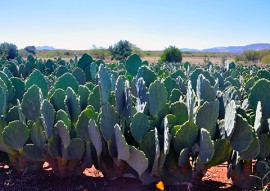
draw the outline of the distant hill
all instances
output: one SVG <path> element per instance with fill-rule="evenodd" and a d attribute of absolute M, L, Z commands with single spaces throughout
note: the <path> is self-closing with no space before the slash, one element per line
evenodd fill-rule
<path fill-rule="evenodd" d="M 51 46 L 38 46 L 37 45 L 36 50 L 57 50 L 57 49 Z"/>
<path fill-rule="evenodd" d="M 257 44 L 252 44 L 244 46 L 234 46 L 222 47 L 218 47 L 212 48 L 201 50 L 201 52 L 224 52 L 237 53 L 241 53 L 247 50 L 254 50 L 258 51 L 259 50 L 270 49 L 270 44 L 264 43 L 255 43 Z"/>
<path fill-rule="evenodd" d="M 179 49 L 184 52 L 200 52 L 200 50 L 196 49 L 183 48 Z"/>
<path fill-rule="evenodd" d="M 181 51 L 186 52 L 222 52 L 237 53 L 241 53 L 247 50 L 259 50 L 270 49 L 270 44 L 268 43 L 255 43 L 257 44 L 252 44 L 244 46 L 236 46 L 218 47 L 210 48 L 201 50 L 195 49 L 185 48 L 181 48 Z M 37 46 L 36 49 L 39 50 L 67 50 L 65 49 L 61 49 L 55 48 L 51 46 Z"/>

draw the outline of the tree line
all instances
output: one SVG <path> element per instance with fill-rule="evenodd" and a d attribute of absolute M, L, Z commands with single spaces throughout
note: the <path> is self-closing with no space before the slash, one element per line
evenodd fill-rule
<path fill-rule="evenodd" d="M 98 59 L 102 59 L 109 58 L 113 60 L 120 60 L 127 59 L 131 54 L 135 53 L 139 54 L 142 52 L 140 48 L 126 40 L 121 40 L 117 43 L 108 47 L 108 49 L 102 48 L 96 48 L 91 51 Z M 4 57 L 8 60 L 13 59 L 19 55 L 23 55 L 27 56 L 29 54 L 36 55 L 37 51 L 35 46 L 27 46 L 23 49 L 19 50 L 15 44 L 5 42 L 0 44 L 0 57 Z M 262 50 L 258 51 L 252 50 L 248 50 L 237 56 L 236 55 L 235 61 L 237 62 L 242 61 L 246 63 L 250 62 L 253 63 L 258 63 L 258 62 L 266 64 L 270 64 L 270 50 Z M 163 51 L 160 57 L 159 61 L 164 62 L 182 62 L 182 58 L 183 52 L 179 49 L 174 46 L 169 46 Z M 73 56 L 68 50 L 64 54 L 69 56 Z"/>

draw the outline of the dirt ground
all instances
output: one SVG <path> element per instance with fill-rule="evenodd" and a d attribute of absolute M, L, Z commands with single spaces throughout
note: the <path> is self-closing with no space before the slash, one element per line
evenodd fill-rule
<path fill-rule="evenodd" d="M 40 172 L 14 171 L 10 169 L 6 166 L 2 167 L 0 166 L 0 191 L 44 191 L 55 191 L 53 190 L 62 191 L 105 191 L 157 191 L 156 185 L 154 184 L 146 186 L 143 186 L 141 182 L 138 180 L 130 178 L 118 178 L 114 180 L 109 180 L 102 177 L 102 174 L 93 167 L 85 170 L 81 176 L 77 177 L 68 178 L 62 179 L 53 174 L 50 168 L 45 163 L 44 170 Z M 164 185 L 166 190 L 170 191 L 179 190 L 199 190 L 203 191 L 204 190 L 208 191 L 215 190 L 239 190 L 233 186 L 231 180 L 227 178 L 227 171 L 226 164 L 223 164 L 209 169 L 203 178 L 202 184 L 195 187 L 189 188 L 189 185 L 175 186 L 170 186 Z"/>

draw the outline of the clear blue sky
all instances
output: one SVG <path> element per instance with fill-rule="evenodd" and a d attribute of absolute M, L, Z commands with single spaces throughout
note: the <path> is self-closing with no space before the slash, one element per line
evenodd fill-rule
<path fill-rule="evenodd" d="M 127 40 L 144 50 L 161 50 L 170 45 L 174 45 L 179 48 L 194 48 L 201 49 L 219 46 L 238 45 L 244 45 L 261 42 L 270 43 L 270 0 L 154 0 L 98 0 L 94 1 L 90 0 L 2 0 L 0 3 L 0 42 L 8 42 L 16 44 L 19 48 L 23 48 L 28 45 L 33 45 L 37 46 L 48 45 L 58 48 L 75 49 L 90 49 L 93 45 L 105 47 L 116 43 L 120 40 Z"/>

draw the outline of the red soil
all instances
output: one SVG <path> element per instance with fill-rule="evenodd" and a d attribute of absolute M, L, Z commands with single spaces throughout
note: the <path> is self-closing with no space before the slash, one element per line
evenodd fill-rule
<path fill-rule="evenodd" d="M 143 186 L 139 180 L 128 178 L 118 178 L 114 180 L 110 180 L 103 178 L 101 173 L 93 167 L 85 170 L 83 175 L 76 177 L 61 179 L 55 176 L 52 172 L 48 164 L 43 165 L 45 170 L 36 173 L 24 171 L 16 171 L 10 170 L 7 166 L 3 167 L 0 163 L 0 191 L 12 190 L 16 191 L 18 190 L 23 191 L 25 190 L 30 191 L 39 190 L 37 191 L 46 190 L 68 190 L 99 191 L 123 191 L 158 190 L 154 184 L 147 186 Z M 194 188 L 194 187 L 190 190 L 205 190 L 209 191 L 214 190 L 238 190 L 232 186 L 231 179 L 227 179 L 227 169 L 226 164 L 223 164 L 209 169 L 203 178 L 202 184 Z M 165 186 L 165 190 L 188 190 L 188 185 L 178 186 Z"/>

